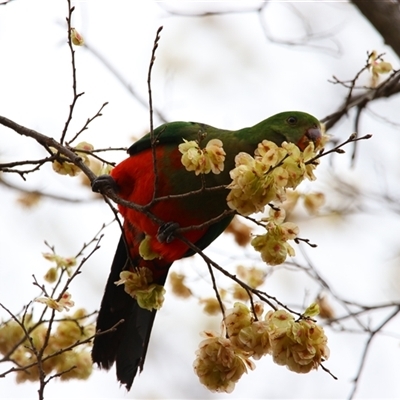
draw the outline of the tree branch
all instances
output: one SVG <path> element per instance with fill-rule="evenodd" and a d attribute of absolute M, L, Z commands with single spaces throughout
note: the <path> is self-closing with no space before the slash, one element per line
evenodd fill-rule
<path fill-rule="evenodd" d="M 369 0 L 370 1 L 360 0 L 352 0 L 352 2 L 368 20 L 380 34 L 384 40 L 386 45 L 390 46 L 398 56 L 400 59 L 400 4 L 395 1 Z"/>
<path fill-rule="evenodd" d="M 387 98 L 399 93 L 400 93 L 400 70 L 398 70 L 393 72 L 390 77 L 375 88 L 371 88 L 364 93 L 358 95 L 354 95 L 347 99 L 337 111 L 320 120 L 325 123 L 327 130 L 331 128 L 344 116 L 353 108 L 363 109 L 368 103 L 381 98 Z"/>

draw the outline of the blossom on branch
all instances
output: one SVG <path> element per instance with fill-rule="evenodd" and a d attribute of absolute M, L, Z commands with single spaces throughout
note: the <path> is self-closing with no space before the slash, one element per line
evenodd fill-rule
<path fill-rule="evenodd" d="M 392 71 L 393 69 L 392 65 L 388 62 L 384 62 L 382 58 L 378 56 L 377 51 L 373 50 L 371 53 L 368 60 L 368 67 L 372 74 L 371 83 L 372 88 L 377 86 L 380 75 L 388 73 Z"/>
<path fill-rule="evenodd" d="M 286 188 L 291 188 L 295 189 L 304 179 L 314 180 L 315 178 L 313 171 L 320 160 L 308 163 L 307 162 L 316 156 L 314 145 L 311 141 L 303 153 L 295 144 L 283 142 L 280 148 L 275 143 L 265 140 L 257 146 L 254 157 L 242 152 L 235 157 L 235 167 L 230 173 L 232 181 L 227 187 L 230 191 L 227 197 L 227 202 L 229 207 L 234 210 L 245 216 L 249 215 L 256 212 L 262 212 L 267 204 L 271 202 L 283 202 L 286 198 L 285 192 Z"/>
<path fill-rule="evenodd" d="M 187 171 L 194 171 L 196 175 L 210 173 L 211 171 L 215 174 L 219 174 L 224 168 L 224 162 L 226 153 L 223 149 L 223 144 L 221 140 L 217 139 L 211 139 L 207 144 L 205 148 L 201 149 L 197 141 L 188 141 L 184 139 L 184 143 L 181 143 L 178 148 L 182 154 L 181 161 Z"/>
<path fill-rule="evenodd" d="M 248 357 L 252 357 L 255 359 L 259 359 L 270 352 L 269 337 L 266 324 L 262 321 L 256 320 L 250 310 L 244 303 L 236 302 L 233 309 L 227 311 L 224 322 L 228 336 L 234 346 Z M 263 310 L 261 303 L 256 303 L 255 308 L 258 317 L 261 317 Z"/>
<path fill-rule="evenodd" d="M 71 28 L 70 35 L 71 35 L 71 39 L 72 43 L 76 46 L 83 46 L 84 44 L 84 40 L 83 38 L 75 28 Z"/>
<path fill-rule="evenodd" d="M 205 385 L 209 390 L 216 392 L 223 392 L 232 393 L 236 383 L 245 372 L 247 372 L 247 368 L 254 369 L 254 365 L 249 359 L 238 353 L 229 339 L 217 335 L 210 332 L 205 332 L 207 339 L 200 343 L 200 347 L 196 352 L 196 359 L 193 366 L 199 378 L 201 383 Z"/>
<path fill-rule="evenodd" d="M 92 364 L 90 354 L 87 350 L 91 343 L 86 340 L 95 334 L 95 327 L 92 323 L 84 324 L 87 314 L 84 309 L 79 309 L 71 316 L 67 316 L 59 321 L 56 331 L 49 332 L 49 326 L 45 323 L 33 320 L 32 315 L 27 314 L 19 321 L 12 320 L 0 325 L 0 352 L 19 367 L 16 373 L 16 380 L 18 384 L 28 381 L 39 381 L 43 373 L 49 376 L 53 372 L 59 374 L 62 380 L 73 379 L 87 379 L 92 371 Z M 39 355 L 42 350 L 42 360 L 38 367 Z"/>
<path fill-rule="evenodd" d="M 139 306 L 147 310 L 160 309 L 164 301 L 165 290 L 163 286 L 153 283 L 151 283 L 153 279 L 152 273 L 150 269 L 144 267 L 140 268 L 138 272 L 124 271 L 120 272 L 120 279 L 114 283 L 118 285 L 124 284 L 124 291 L 137 300 Z"/>
<path fill-rule="evenodd" d="M 161 258 L 161 255 L 156 252 L 154 252 L 151 246 L 152 237 L 151 236 L 146 234 L 144 238 L 140 243 L 139 248 L 139 253 L 141 257 L 145 260 L 152 260 L 157 258 Z"/>
<path fill-rule="evenodd" d="M 267 233 L 262 235 L 258 235 L 254 237 L 251 243 L 255 250 L 261 253 L 262 260 L 271 265 L 277 265 L 281 264 L 286 260 L 287 256 L 294 256 L 295 252 L 292 246 L 286 241 L 295 239 L 299 233 L 299 229 L 296 224 L 289 222 L 283 222 L 285 219 L 285 213 L 284 209 L 275 210 L 271 208 L 268 218 L 262 220 L 268 223 L 266 224 Z"/>
<path fill-rule="evenodd" d="M 227 199 L 227 203 L 230 208 L 236 210 L 241 214 L 246 216 L 256 212 L 260 212 L 264 210 L 265 205 L 275 199 L 278 195 L 279 188 L 276 184 L 273 175 L 269 172 L 269 167 L 258 160 L 253 158 L 249 154 L 241 152 L 235 158 L 236 168 L 229 172 L 233 182 L 226 187 L 230 190 Z M 280 171 L 278 171 L 278 177 Z"/>
<path fill-rule="evenodd" d="M 54 160 L 52 163 L 53 170 L 58 173 L 62 175 L 76 176 L 80 174 L 82 170 L 78 166 L 71 162 L 66 159 L 59 160 Z M 90 166 L 90 159 L 87 152 L 91 151 L 95 148 L 90 143 L 84 142 L 80 142 L 75 148 L 76 153 L 80 156 L 84 164 L 88 167 Z M 52 154 L 57 154 L 57 149 L 50 147 L 50 150 L 54 153 Z M 83 150 L 85 151 L 78 151 Z"/>
<path fill-rule="evenodd" d="M 70 308 L 74 306 L 75 303 L 71 300 L 71 295 L 67 292 L 65 292 L 62 296 L 60 300 L 55 300 L 52 298 L 48 297 L 44 297 L 35 299 L 36 302 L 39 302 L 45 304 L 49 307 L 55 310 L 60 312 L 64 310 L 69 311 Z"/>
<path fill-rule="evenodd" d="M 58 275 L 58 269 L 65 270 L 70 278 L 73 272 L 72 271 L 72 267 L 75 267 L 77 265 L 77 261 L 75 257 L 63 257 L 58 255 L 54 253 L 41 253 L 46 260 L 54 262 L 56 266 L 49 269 L 45 276 L 46 282 L 53 283 L 57 279 Z"/>
<path fill-rule="evenodd" d="M 317 369 L 321 362 L 325 360 L 329 357 L 329 349 L 327 346 L 327 339 L 322 328 L 313 321 L 309 319 L 294 320 L 293 316 L 284 310 L 273 311 L 268 312 L 265 319 L 268 325 L 268 329 L 271 347 L 271 352 L 274 362 L 280 365 L 285 365 L 290 370 L 299 373 L 307 373 L 313 369 Z"/>
<path fill-rule="evenodd" d="M 224 322 L 226 338 L 209 332 L 205 332 L 207 339 L 200 343 L 200 347 L 196 353 L 197 357 L 194 363 L 195 370 L 201 381 L 209 390 L 231 392 L 239 379 L 248 368 L 254 369 L 255 365 L 249 358 L 257 360 L 266 355 L 272 355 L 273 361 L 280 365 L 284 365 L 292 371 L 299 373 L 306 373 L 316 368 L 329 357 L 329 349 L 327 345 L 327 339 L 322 328 L 308 317 L 318 314 L 319 308 L 317 303 L 311 304 L 299 319 L 295 320 L 294 316 L 285 310 L 269 311 L 262 319 L 263 309 L 262 303 L 254 303 L 251 311 L 244 303 L 236 302 L 233 308 L 226 311 Z"/>

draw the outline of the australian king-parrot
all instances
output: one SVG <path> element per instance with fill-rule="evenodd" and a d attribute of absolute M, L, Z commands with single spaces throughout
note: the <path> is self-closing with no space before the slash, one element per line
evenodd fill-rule
<path fill-rule="evenodd" d="M 109 329 L 122 320 L 115 330 L 95 337 L 91 357 L 101 368 L 108 369 L 116 362 L 117 379 L 129 390 L 138 371 L 143 369 L 149 339 L 156 312 L 141 308 L 133 297 L 126 293 L 123 286 L 116 285 L 122 271 L 147 267 L 153 272 L 153 282 L 163 285 L 170 267 L 174 261 L 193 255 L 194 251 L 185 243 L 173 234 L 174 229 L 201 225 L 219 216 L 228 209 L 226 198 L 229 191 L 225 188 L 231 181 L 229 172 L 235 167 L 234 157 L 241 151 L 253 155 L 257 145 L 265 139 L 280 145 L 284 141 L 294 143 L 302 150 L 311 142 L 318 143 L 321 137 L 320 124 L 316 118 L 303 112 L 284 112 L 275 115 L 253 126 L 235 131 L 219 129 L 201 123 L 187 122 L 173 122 L 164 124 L 155 129 L 152 136 L 148 134 L 133 144 L 128 151 L 129 157 L 116 166 L 108 176 L 102 175 L 95 180 L 92 190 L 97 190 L 105 182 L 112 185 L 120 198 L 141 205 L 149 204 L 154 197 L 163 199 L 153 202 L 147 211 L 156 217 L 157 222 L 148 216 L 131 208 L 119 205 L 119 210 L 124 218 L 123 231 L 114 257 L 98 317 L 96 331 L 101 332 Z M 185 169 L 181 161 L 181 154 L 177 147 L 184 141 L 198 140 L 204 147 L 210 139 L 221 139 L 226 154 L 223 172 L 216 174 L 212 173 L 199 175 Z M 222 233 L 232 220 L 233 213 L 220 220 L 203 228 L 186 231 L 181 236 L 203 250 Z M 150 250 L 159 256 L 151 260 L 145 260 L 140 256 L 139 245 L 146 236 Z M 213 190 L 201 190 L 205 188 L 217 188 Z M 152 137 L 155 141 L 152 148 Z"/>

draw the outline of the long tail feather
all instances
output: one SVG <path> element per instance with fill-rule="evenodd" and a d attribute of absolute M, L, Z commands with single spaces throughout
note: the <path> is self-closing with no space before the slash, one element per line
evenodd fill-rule
<path fill-rule="evenodd" d="M 110 329 L 120 321 L 125 320 L 114 330 L 95 337 L 92 352 L 92 361 L 105 369 L 110 369 L 115 361 L 117 368 L 117 378 L 129 390 L 138 371 L 143 369 L 145 358 L 156 311 L 149 311 L 139 307 L 135 299 L 125 292 L 123 285 L 118 286 L 114 284 L 119 278 L 120 272 L 123 271 L 128 260 L 126 246 L 121 236 L 114 258 L 102 301 L 96 327 L 97 332 L 103 332 Z M 157 284 L 164 284 L 166 276 L 159 280 Z"/>

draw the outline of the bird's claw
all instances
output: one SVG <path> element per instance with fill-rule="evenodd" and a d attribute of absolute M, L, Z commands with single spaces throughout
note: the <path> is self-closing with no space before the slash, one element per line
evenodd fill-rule
<path fill-rule="evenodd" d="M 168 222 L 166 223 L 161 225 L 158 230 L 157 235 L 157 240 L 161 243 L 170 243 L 175 239 L 175 235 L 176 231 L 179 227 L 179 224 L 174 222 Z"/>
<path fill-rule="evenodd" d="M 116 182 L 111 175 L 101 175 L 97 177 L 92 181 L 92 191 L 95 192 L 100 193 L 105 189 L 110 188 L 116 192 L 118 191 L 118 187 L 116 183 Z"/>

